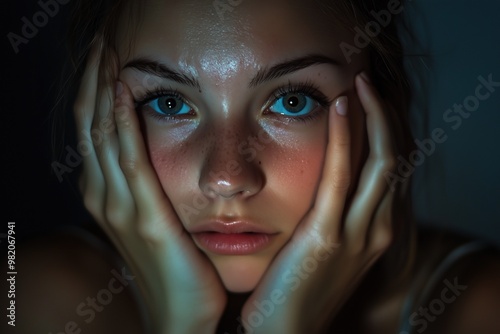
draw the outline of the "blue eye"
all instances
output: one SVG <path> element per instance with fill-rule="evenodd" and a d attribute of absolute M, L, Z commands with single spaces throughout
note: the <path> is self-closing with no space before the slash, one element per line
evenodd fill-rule
<path fill-rule="evenodd" d="M 269 108 L 270 111 L 281 114 L 287 116 L 303 116 L 308 114 L 312 112 L 318 106 L 318 102 L 314 99 L 302 93 L 286 93 L 277 99 Z"/>
<path fill-rule="evenodd" d="M 181 115 L 190 113 L 192 109 L 181 97 L 170 94 L 166 94 L 168 95 L 161 96 L 157 98 L 153 99 L 149 102 L 146 105 L 153 109 L 153 110 L 159 114 L 167 116 Z"/>

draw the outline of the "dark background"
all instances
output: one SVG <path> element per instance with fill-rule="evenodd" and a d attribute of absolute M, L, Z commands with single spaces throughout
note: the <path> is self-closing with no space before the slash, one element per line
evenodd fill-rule
<path fill-rule="evenodd" d="M 487 77 L 492 74 L 493 81 L 500 83 L 500 2 L 491 0 L 472 1 L 468 0 L 412 0 L 406 7 L 405 14 L 420 42 L 406 46 L 409 55 L 421 51 L 427 55 L 425 67 L 417 57 L 407 57 L 412 66 L 409 72 L 415 77 L 422 76 L 426 78 L 422 89 L 415 85 L 416 97 L 412 110 L 412 124 L 415 129 L 414 137 L 421 139 L 429 138 L 429 133 L 436 128 L 444 129 L 448 138 L 446 142 L 437 146 L 436 151 L 415 171 L 413 188 L 416 219 L 423 225 L 455 231 L 500 243 L 500 87 L 486 100 L 481 102 L 479 108 L 463 121 L 460 127 L 454 130 L 443 119 L 445 112 L 455 104 L 462 104 L 467 97 L 475 93 L 479 76 Z M 418 126 L 426 119 L 426 127 Z M 418 51 L 416 44 L 422 45 Z"/>
<path fill-rule="evenodd" d="M 22 17 L 27 17 L 31 23 L 34 14 L 42 10 L 37 1 L 5 1 L 0 12 L 2 17 L 1 43 L 2 61 L 0 78 L 2 100 L 0 104 L 2 119 L 1 123 L 2 147 L 2 219 L 0 233 L 6 233 L 7 221 L 15 221 L 17 237 L 26 237 L 46 231 L 54 227 L 69 224 L 77 224 L 89 219 L 80 203 L 77 193 L 69 187 L 67 182 L 60 183 L 52 171 L 51 164 L 53 160 L 51 148 L 52 124 L 50 116 L 54 110 L 56 98 L 59 92 L 62 65 L 65 60 L 66 45 L 64 41 L 71 4 L 59 5 L 59 12 L 49 19 L 45 26 L 38 28 L 38 33 L 25 44 L 20 44 L 17 55 L 8 40 L 7 33 L 12 32 L 22 36 Z"/>
<path fill-rule="evenodd" d="M 498 17 L 500 3 L 495 1 L 412 1 L 407 4 L 403 15 L 407 17 L 419 43 L 409 43 L 407 47 L 409 71 L 423 79 L 416 89 L 417 102 L 412 107 L 412 122 L 417 139 L 429 138 L 429 132 L 438 127 L 445 128 L 449 139 L 437 147 L 436 152 L 427 158 L 424 164 L 416 169 L 414 187 L 416 217 L 421 224 L 452 230 L 500 243 L 500 88 L 456 130 L 450 130 L 442 118 L 444 111 L 472 94 L 478 83 L 477 77 L 492 74 L 495 81 L 500 81 L 500 26 Z M 36 1 L 15 2 L 11 0 L 3 3 L 1 11 L 2 62 L 0 75 L 2 128 L 2 217 L 0 223 L 0 235 L 6 232 L 7 221 L 16 221 L 17 237 L 26 237 L 55 227 L 81 223 L 89 220 L 76 194 L 66 182 L 60 183 L 51 171 L 51 122 L 49 116 L 54 108 L 65 50 L 64 38 L 70 4 L 60 5 L 59 12 L 26 44 L 21 44 L 16 55 L 7 37 L 9 31 L 21 35 L 22 17 L 32 18 L 41 8 Z"/>

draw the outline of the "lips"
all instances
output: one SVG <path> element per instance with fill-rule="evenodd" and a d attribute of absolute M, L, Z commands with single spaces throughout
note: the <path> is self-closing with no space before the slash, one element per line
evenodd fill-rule
<path fill-rule="evenodd" d="M 189 231 L 199 247 L 207 252 L 222 255 L 248 255 L 257 253 L 267 248 L 273 240 L 276 233 L 265 227 L 246 221 L 211 220 L 198 224 Z"/>

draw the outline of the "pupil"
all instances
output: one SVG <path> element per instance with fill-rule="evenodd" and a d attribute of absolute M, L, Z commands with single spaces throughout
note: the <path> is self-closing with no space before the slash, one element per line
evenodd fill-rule
<path fill-rule="evenodd" d="M 298 113 L 302 112 L 307 105 L 307 98 L 303 95 L 299 93 L 297 94 L 293 93 L 294 94 L 288 94 L 286 98 L 284 98 L 282 102 L 283 106 L 287 111 L 288 112 L 297 114 Z"/>
<path fill-rule="evenodd" d="M 299 103 L 298 97 L 297 96 L 293 96 L 289 98 L 288 101 L 289 106 L 294 107 L 296 107 Z"/>
<path fill-rule="evenodd" d="M 170 109 L 175 109 L 177 105 L 176 101 L 174 100 L 176 99 L 170 98 L 165 101 L 165 103 L 167 108 Z"/>

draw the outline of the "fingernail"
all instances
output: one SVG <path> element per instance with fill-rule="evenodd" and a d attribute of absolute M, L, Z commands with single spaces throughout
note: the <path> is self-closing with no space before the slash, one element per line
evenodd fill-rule
<path fill-rule="evenodd" d="M 335 103 L 336 112 L 340 115 L 343 116 L 347 115 L 348 107 L 348 100 L 347 96 L 338 97 Z"/>
<path fill-rule="evenodd" d="M 119 81 L 117 81 L 116 86 L 115 92 L 115 96 L 118 97 L 123 93 L 123 84 Z"/>
<path fill-rule="evenodd" d="M 371 80 L 369 76 L 366 71 L 364 71 L 360 73 L 360 75 L 364 80 L 367 83 L 371 83 Z"/>

